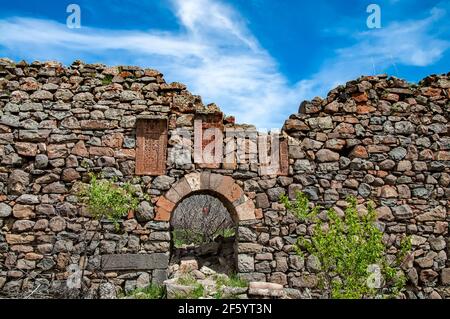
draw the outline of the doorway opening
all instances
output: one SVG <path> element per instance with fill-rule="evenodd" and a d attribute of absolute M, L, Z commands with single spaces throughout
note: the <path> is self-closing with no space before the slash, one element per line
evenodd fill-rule
<path fill-rule="evenodd" d="M 234 247 L 237 227 L 229 211 L 222 201 L 217 197 L 208 193 L 201 192 L 191 194 L 180 201 L 173 211 L 171 218 L 172 246 L 171 265 L 181 264 L 181 260 L 194 260 L 198 265 L 198 269 L 205 266 L 213 270 L 218 273 L 230 274 L 235 272 L 235 254 Z"/>

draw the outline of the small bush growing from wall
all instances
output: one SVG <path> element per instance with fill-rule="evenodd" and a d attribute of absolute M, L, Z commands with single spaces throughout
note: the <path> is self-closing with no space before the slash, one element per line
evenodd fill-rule
<path fill-rule="evenodd" d="M 112 83 L 113 77 L 114 76 L 107 74 L 109 75 L 105 75 L 105 76 L 102 80 L 102 85 L 108 85 Z"/>
<path fill-rule="evenodd" d="M 115 179 L 108 180 L 106 179 L 99 179 L 97 175 L 91 174 L 91 178 L 90 183 L 81 188 L 78 194 L 83 203 L 87 205 L 88 210 L 94 218 L 99 219 L 105 218 L 114 223 L 117 230 L 119 229 L 119 223 L 120 219 L 127 215 L 129 211 L 135 210 L 139 203 L 139 199 L 130 183 L 125 183 L 120 186 L 117 184 Z"/>
<path fill-rule="evenodd" d="M 164 299 L 165 297 L 165 290 L 164 286 L 163 286 L 151 284 L 145 288 L 139 288 L 134 290 L 130 292 L 125 295 L 119 296 L 122 299 Z"/>
<path fill-rule="evenodd" d="M 281 197 L 281 201 L 290 212 L 300 219 L 313 224 L 311 237 L 299 237 L 295 246 L 300 256 L 306 252 L 318 258 L 322 271 L 320 275 L 322 287 L 330 290 L 331 298 L 342 299 L 381 298 L 397 296 L 403 289 L 406 283 L 406 277 L 401 270 L 400 266 L 406 255 L 411 248 L 410 238 L 404 238 L 399 247 L 396 260 L 392 261 L 387 257 L 387 248 L 382 240 L 383 234 L 376 226 L 376 215 L 373 205 L 369 203 L 366 215 L 358 212 L 356 198 L 352 197 L 348 198 L 348 206 L 345 211 L 345 216 L 341 217 L 332 209 L 328 210 L 326 219 L 319 215 L 321 210 L 319 206 L 311 207 L 308 197 L 304 193 L 298 192 L 295 201 L 290 201 L 286 195 Z"/>

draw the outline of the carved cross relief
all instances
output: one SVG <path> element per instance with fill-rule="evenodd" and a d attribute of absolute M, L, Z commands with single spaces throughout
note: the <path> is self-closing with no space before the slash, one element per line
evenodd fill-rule
<path fill-rule="evenodd" d="M 194 145 L 194 160 L 199 168 L 220 168 L 223 158 L 223 132 L 224 128 L 223 121 L 223 113 L 217 113 L 215 114 L 197 114 L 194 123 L 195 138 Z"/>
<path fill-rule="evenodd" d="M 164 175 L 166 171 L 167 135 L 167 119 L 139 119 L 137 123 L 136 133 L 137 137 L 136 154 L 136 175 L 151 175 L 155 176 L 160 175 Z"/>

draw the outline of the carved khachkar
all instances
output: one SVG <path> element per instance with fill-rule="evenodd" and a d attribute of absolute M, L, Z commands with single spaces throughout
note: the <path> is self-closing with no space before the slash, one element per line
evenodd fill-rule
<path fill-rule="evenodd" d="M 137 121 L 137 127 L 136 131 L 137 137 L 136 168 L 136 175 L 164 175 L 166 171 L 167 132 L 167 119 L 143 119 Z"/>
<path fill-rule="evenodd" d="M 287 140 L 284 139 L 280 141 L 280 147 L 279 152 L 280 150 L 280 155 L 279 160 L 280 158 L 280 163 L 278 175 L 282 176 L 286 176 L 289 175 L 289 166 L 288 149 L 288 145 Z"/>
<path fill-rule="evenodd" d="M 194 160 L 200 168 L 220 168 L 223 157 L 223 132 L 224 128 L 223 121 L 223 113 L 214 113 L 212 114 L 197 114 L 194 122 L 195 136 L 194 147 L 195 151 L 194 156 Z"/>
<path fill-rule="evenodd" d="M 266 175 L 289 176 L 289 171 L 288 144 L 287 140 L 278 136 L 278 134 L 273 135 L 261 134 L 258 137 L 258 145 L 259 167 L 259 175 Z"/>

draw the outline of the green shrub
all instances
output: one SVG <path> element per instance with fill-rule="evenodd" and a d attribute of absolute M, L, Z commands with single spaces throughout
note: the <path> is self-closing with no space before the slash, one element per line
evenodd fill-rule
<path fill-rule="evenodd" d="M 102 85 L 108 85 L 112 83 L 113 75 L 107 74 L 102 80 Z"/>
<path fill-rule="evenodd" d="M 367 214 L 358 214 L 356 198 L 352 197 L 347 199 L 348 205 L 343 218 L 339 217 L 333 209 L 328 210 L 326 223 L 319 218 L 320 207 L 316 206 L 311 209 L 308 197 L 304 193 L 298 192 L 295 201 L 291 202 L 287 196 L 283 195 L 280 200 L 290 212 L 301 220 L 313 224 L 311 238 L 303 237 L 298 238 L 296 245 L 297 252 L 302 256 L 305 252 L 318 258 L 321 266 L 321 285 L 325 288 L 330 288 L 331 298 L 360 299 L 364 298 L 391 297 L 395 296 L 403 290 L 406 283 L 406 277 L 400 269 L 401 264 L 411 247 L 410 239 L 405 237 L 398 247 L 397 259 L 393 262 L 387 258 L 387 248 L 382 240 L 383 234 L 376 226 L 376 213 L 371 203 L 369 203 Z"/>
<path fill-rule="evenodd" d="M 194 231 L 195 230 L 185 229 L 177 229 L 172 231 L 172 236 L 175 247 L 178 248 L 182 247 L 184 245 L 191 245 L 189 244 L 199 245 L 205 242 L 206 241 L 202 233 Z"/>
<path fill-rule="evenodd" d="M 225 286 L 232 287 L 244 288 L 248 286 L 248 282 L 244 279 L 240 278 L 235 274 L 231 274 L 227 278 L 223 276 L 216 276 L 215 280 L 216 280 L 217 287 Z"/>
<path fill-rule="evenodd" d="M 177 280 L 177 282 L 178 284 L 187 286 L 194 285 L 198 282 L 197 281 L 192 275 L 188 274 L 187 274 L 182 277 L 179 277 Z"/>
<path fill-rule="evenodd" d="M 164 299 L 166 295 L 164 286 L 161 286 L 152 284 L 145 288 L 139 288 L 132 291 L 127 294 L 122 298 L 135 299 Z"/>
<path fill-rule="evenodd" d="M 131 184 L 125 183 L 120 186 L 115 183 L 115 179 L 110 180 L 100 179 L 95 174 L 90 174 L 91 179 L 89 184 L 87 184 L 79 190 L 78 195 L 83 203 L 87 205 L 88 210 L 93 217 L 100 220 L 100 219 L 105 218 L 113 222 L 117 230 L 118 230 L 120 226 L 119 223 L 120 219 L 127 215 L 129 211 L 135 210 L 139 203 L 139 199 Z"/>
<path fill-rule="evenodd" d="M 195 288 L 192 293 L 192 294 L 187 296 L 186 298 L 189 299 L 199 299 L 205 296 L 205 290 L 203 286 L 199 283 L 197 284 L 196 284 Z"/>
<path fill-rule="evenodd" d="M 213 296 L 215 300 L 216 299 L 223 299 L 223 293 L 220 289 L 216 291 Z"/>
<path fill-rule="evenodd" d="M 233 228 L 225 228 L 216 232 L 213 236 L 214 239 L 218 237 L 219 236 L 221 236 L 225 238 L 230 238 L 235 236 L 235 229 Z"/>
<path fill-rule="evenodd" d="M 205 296 L 205 289 L 202 284 L 198 283 L 193 283 L 195 284 L 190 284 L 186 286 L 193 286 L 194 288 L 191 292 L 187 293 L 179 293 L 174 296 L 176 300 L 177 299 L 199 299 Z"/>
<path fill-rule="evenodd" d="M 235 236 L 235 228 L 226 228 L 218 231 L 211 236 L 208 236 L 202 232 L 190 229 L 176 229 L 172 231 L 172 236 L 175 248 L 179 248 L 184 245 L 188 245 L 192 244 L 197 245 L 201 245 L 212 241 L 219 236 L 221 236 L 225 238 L 229 238 Z"/>

